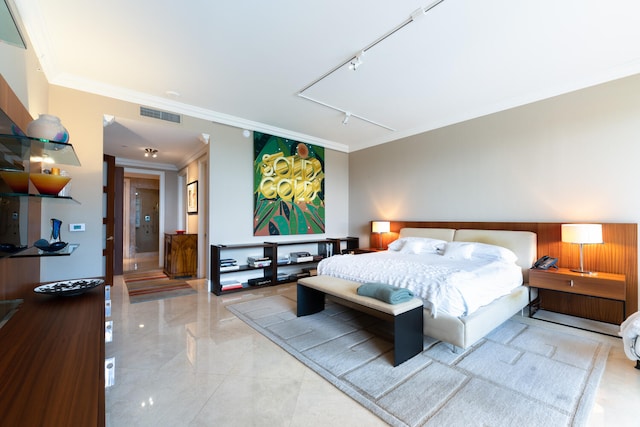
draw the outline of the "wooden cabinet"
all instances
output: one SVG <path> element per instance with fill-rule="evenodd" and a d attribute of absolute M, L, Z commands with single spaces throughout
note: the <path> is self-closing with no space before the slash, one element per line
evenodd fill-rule
<path fill-rule="evenodd" d="M 620 323 L 626 318 L 626 280 L 625 275 L 599 272 L 592 274 L 577 273 L 566 268 L 560 268 L 556 270 L 540 270 L 532 269 L 529 273 L 529 287 L 539 289 L 539 302 L 540 308 L 572 315 L 610 323 Z M 545 299 L 545 292 L 563 293 L 558 297 Z"/>
<path fill-rule="evenodd" d="M 25 295 L 23 304 L 0 330 L 0 371 L 2 396 L 0 400 L 0 425 L 7 426 L 105 426 L 105 394 L 104 371 L 105 337 L 105 308 L 104 286 L 99 286 L 82 295 L 65 297 L 42 295 L 31 292 Z"/>
<path fill-rule="evenodd" d="M 195 277 L 197 274 L 197 234 L 165 234 L 164 255 L 164 273 L 171 278 L 182 277 Z"/>

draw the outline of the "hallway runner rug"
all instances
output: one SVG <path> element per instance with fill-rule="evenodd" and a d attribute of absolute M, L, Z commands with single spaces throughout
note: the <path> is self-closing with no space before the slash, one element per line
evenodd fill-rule
<path fill-rule="evenodd" d="M 138 271 L 124 272 L 124 278 L 125 282 L 132 282 L 149 280 L 156 279 L 164 279 L 169 278 L 162 270 L 158 269 L 156 270 Z"/>
<path fill-rule="evenodd" d="M 395 426 L 467 426 L 518 427 L 586 426 L 612 342 L 602 336 L 519 316 L 512 317 L 472 347 L 454 354 L 450 345 L 425 336 L 423 352 L 396 367 L 392 363 L 393 346 L 385 324 L 372 317 L 328 301 L 323 312 L 296 318 L 296 302 L 280 295 L 228 305 L 228 309 L 242 320 L 389 424 Z"/>
<path fill-rule="evenodd" d="M 150 274 L 144 279 L 140 278 L 144 276 L 135 276 L 131 281 L 126 274 L 124 278 L 128 291 L 130 303 L 138 303 L 195 294 L 198 292 L 182 279 L 169 279 L 164 273 L 159 279 L 157 274 Z"/>

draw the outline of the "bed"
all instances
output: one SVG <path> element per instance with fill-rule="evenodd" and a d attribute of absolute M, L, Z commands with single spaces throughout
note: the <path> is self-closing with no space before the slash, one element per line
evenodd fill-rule
<path fill-rule="evenodd" d="M 376 281 L 408 288 L 424 300 L 424 313 L 423 330 L 424 334 L 463 349 L 468 348 L 510 317 L 528 305 L 529 299 L 528 289 L 525 285 L 528 281 L 528 272 L 536 257 L 537 248 L 536 233 L 527 231 L 435 228 L 402 228 L 397 241 L 390 244 L 387 251 L 356 255 L 339 255 L 324 260 L 318 264 L 318 275 L 327 275 L 360 282 Z M 423 259 L 433 259 L 435 273 L 428 272 L 415 263 L 432 263 Z M 438 259 L 448 258 L 454 262 L 438 264 Z M 429 286 L 422 285 L 429 281 Z"/>

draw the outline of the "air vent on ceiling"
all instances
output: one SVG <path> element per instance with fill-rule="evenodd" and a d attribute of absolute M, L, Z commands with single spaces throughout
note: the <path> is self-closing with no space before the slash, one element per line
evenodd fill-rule
<path fill-rule="evenodd" d="M 167 112 L 153 109 L 145 107 L 140 106 L 140 115 L 143 116 L 154 118 L 171 122 L 176 123 L 181 123 L 181 116 L 177 114 Z"/>

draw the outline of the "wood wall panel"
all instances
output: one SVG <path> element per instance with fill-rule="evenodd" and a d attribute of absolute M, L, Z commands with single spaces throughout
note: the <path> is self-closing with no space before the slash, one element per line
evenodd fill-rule
<path fill-rule="evenodd" d="M 637 223 L 603 223 L 603 245 L 584 245 L 584 263 L 585 269 L 596 271 L 621 274 L 626 275 L 626 316 L 638 311 L 638 270 Z M 443 221 L 391 221 L 390 228 L 391 232 L 383 236 L 383 248 L 396 239 L 401 228 L 411 227 L 503 230 L 531 231 L 537 234 L 537 248 L 538 256 L 547 255 L 559 258 L 559 267 L 575 268 L 579 266 L 579 246 L 561 242 L 561 223 L 511 222 L 465 222 Z M 608 301 L 586 300 L 577 296 L 564 297 L 557 293 L 548 293 L 545 306 L 565 308 L 570 300 L 577 307 L 581 317 L 594 318 L 619 318 L 620 304 L 612 304 Z M 377 242 L 378 235 L 372 233 L 370 242 Z"/>
<path fill-rule="evenodd" d="M 0 75 L 0 108 L 21 130 L 25 131 L 28 123 L 33 120 L 30 114 L 20 101 L 8 84 L 4 78 Z"/>
<path fill-rule="evenodd" d="M 9 299 L 20 298 L 25 292 L 30 292 L 40 279 L 40 258 L 6 258 L 0 260 L 0 299 Z M 24 130 L 32 118 L 8 84 L 0 74 L 0 108 L 8 116 L 10 120 Z M 40 200 L 33 198 L 29 198 L 28 215 L 28 243 L 31 244 L 40 238 L 41 207 Z"/>

